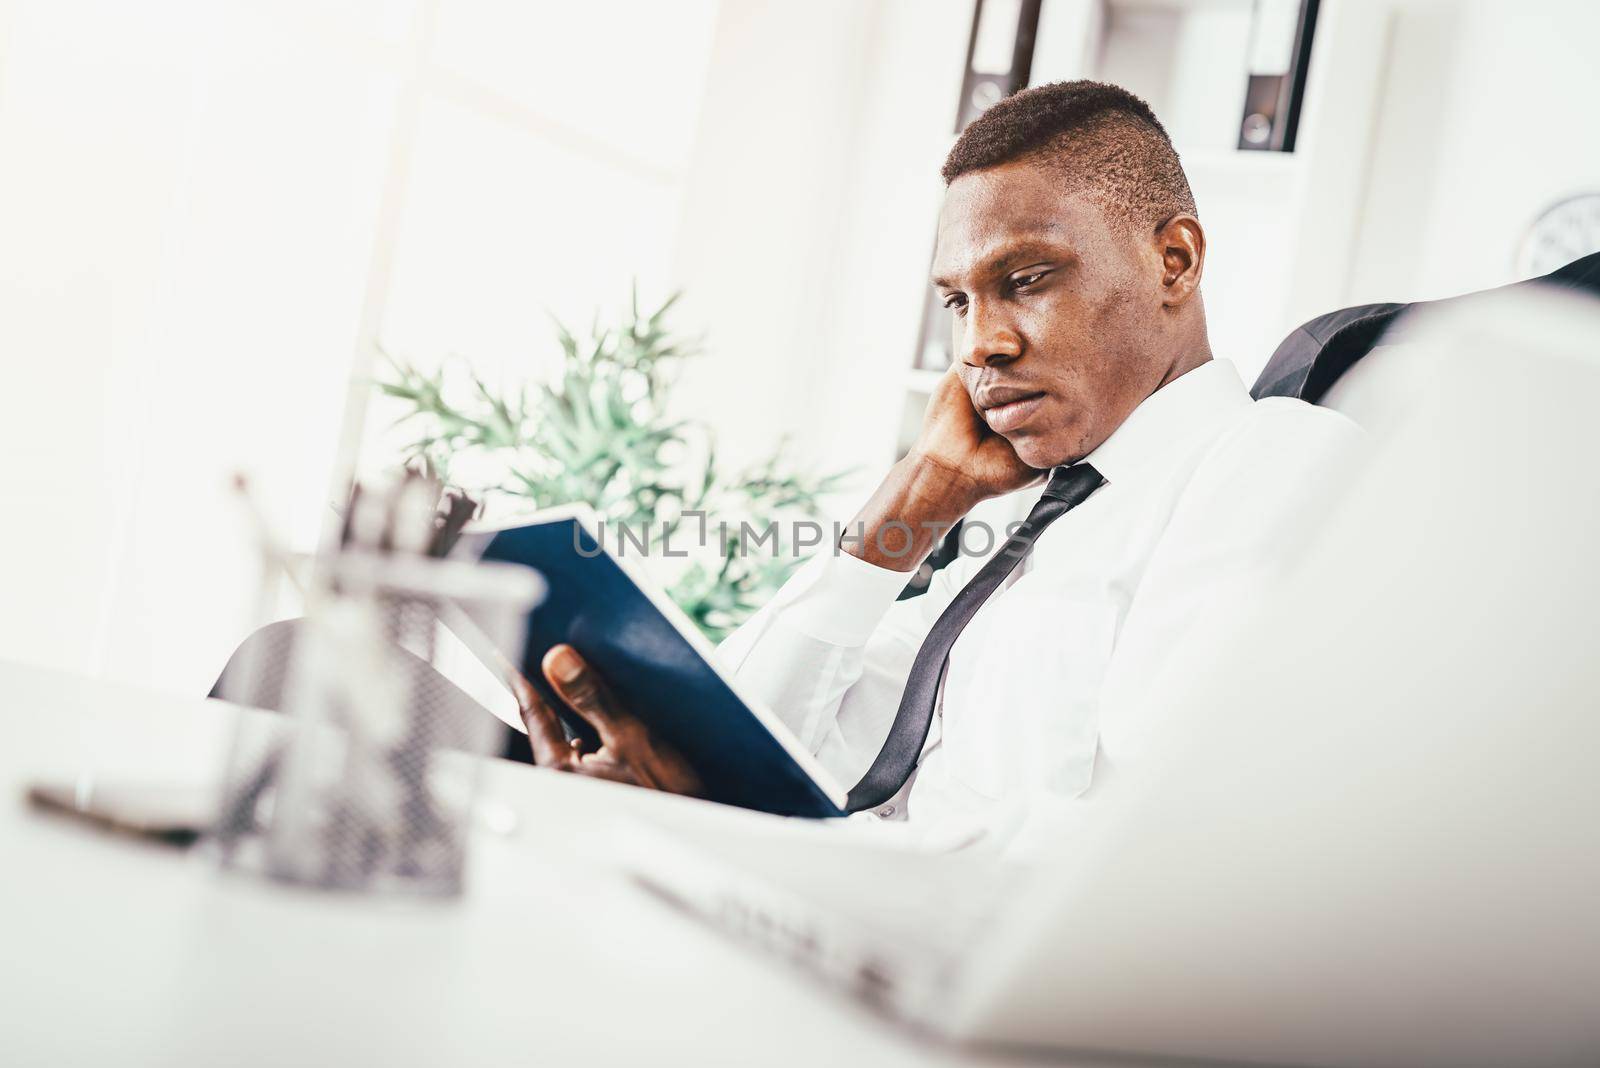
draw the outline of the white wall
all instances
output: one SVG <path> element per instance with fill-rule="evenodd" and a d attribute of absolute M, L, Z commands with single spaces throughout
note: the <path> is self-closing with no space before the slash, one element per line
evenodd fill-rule
<path fill-rule="evenodd" d="M 235 470 L 251 474 L 263 511 L 291 546 L 310 549 L 325 521 L 351 376 L 365 376 L 363 328 L 399 352 L 435 359 L 452 350 L 517 373 L 550 348 L 547 311 L 585 319 L 597 305 L 624 301 L 631 278 L 665 291 L 686 149 L 698 110 L 715 4 L 613 0 L 597 5 L 476 0 L 365 0 L 358 4 L 86 0 L 17 0 L 0 10 L 0 343 L 9 403 L 0 422 L 0 487 L 9 521 L 0 532 L 0 657 L 176 690 L 203 693 L 251 622 L 257 572 L 249 536 L 226 484 Z"/>
<path fill-rule="evenodd" d="M 1344 299 L 1349 303 L 1437 298 L 1489 287 L 1517 279 L 1516 252 L 1525 229 L 1550 202 L 1578 191 L 1600 192 L 1600 122 L 1593 113 L 1600 86 L 1594 42 L 1600 39 L 1600 4 L 1586 0 L 1481 0 L 1469 3 L 1414 2 L 1395 5 L 1387 71 L 1373 123 L 1372 162 L 1365 186 L 1362 216 Z"/>
<path fill-rule="evenodd" d="M 863 465 L 858 487 L 892 457 L 899 408 L 915 343 L 941 187 L 937 172 L 951 139 L 970 23 L 970 5 L 961 0 L 829 0 L 815 4 L 726 4 L 713 51 L 707 99 L 692 161 L 675 274 L 688 293 L 685 313 L 708 325 L 709 352 L 685 382 L 689 413 L 711 420 L 731 462 L 749 461 L 769 450 L 779 435 L 792 436 L 795 454 L 831 469 Z"/>
<path fill-rule="evenodd" d="M 250 588 L 249 552 L 224 486 L 235 468 L 266 472 L 261 495 L 287 532 L 314 531 L 320 518 L 353 345 L 395 82 L 382 68 L 352 69 L 341 47 L 294 30 L 295 8 L 221 10 L 207 3 L 20 2 L 5 9 L 0 106 L 0 346 L 5 372 L 0 498 L 8 502 L 0 550 L 0 656 L 137 682 L 204 690 L 245 620 Z M 371 47 L 406 29 L 374 20 Z"/>
<path fill-rule="evenodd" d="M 609 311 L 624 307 L 634 277 L 647 298 L 666 292 L 690 147 L 705 90 L 707 59 L 718 8 L 715 0 L 603 0 L 591 3 L 544 0 L 439 0 L 405 198 L 395 241 L 392 284 L 380 328 L 385 348 L 427 367 L 453 352 L 492 377 L 538 375 L 558 360 L 550 316 L 580 331 L 599 307 Z"/>

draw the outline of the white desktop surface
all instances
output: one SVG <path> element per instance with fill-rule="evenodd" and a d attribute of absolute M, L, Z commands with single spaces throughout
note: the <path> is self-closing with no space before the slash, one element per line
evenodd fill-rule
<path fill-rule="evenodd" d="M 475 1064 L 870 1064 L 875 1066 L 1015 1063 L 1005 1056 L 954 1051 L 922 1042 L 772 959 L 752 953 L 657 901 L 587 857 L 576 841 L 633 805 L 707 807 L 500 761 L 488 761 L 484 794 L 516 811 L 518 827 L 509 836 L 475 831 L 466 896 L 451 902 L 404 901 L 291 889 L 217 869 L 207 856 L 100 832 L 29 808 L 22 795 L 32 780 L 69 780 L 91 765 L 105 782 L 215 780 L 236 710 L 218 702 L 156 694 L 0 663 L 0 772 L 8 796 L 0 810 L 0 1062 L 10 1065 Z"/>

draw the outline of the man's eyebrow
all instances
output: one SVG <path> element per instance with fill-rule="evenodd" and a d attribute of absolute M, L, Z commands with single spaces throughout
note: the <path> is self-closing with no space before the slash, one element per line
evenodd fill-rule
<path fill-rule="evenodd" d="M 1041 238 L 1021 240 L 1003 247 L 989 254 L 974 267 L 973 273 L 980 276 L 986 276 L 1005 273 L 1016 261 L 1046 252 L 1052 257 L 1060 257 L 1062 249 Z M 953 288 L 954 284 L 945 275 L 935 275 L 929 280 L 932 286 L 942 288 Z"/>

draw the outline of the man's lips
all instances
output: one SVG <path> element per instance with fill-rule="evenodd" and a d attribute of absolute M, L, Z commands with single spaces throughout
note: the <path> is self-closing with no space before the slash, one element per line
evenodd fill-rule
<path fill-rule="evenodd" d="M 1038 410 L 1045 398 L 1045 393 L 1012 387 L 994 387 L 980 389 L 975 400 L 990 428 L 997 433 L 1003 434 L 1021 427 Z"/>

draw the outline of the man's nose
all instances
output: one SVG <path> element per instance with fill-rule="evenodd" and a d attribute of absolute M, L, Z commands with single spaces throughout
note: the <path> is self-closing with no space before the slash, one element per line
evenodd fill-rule
<path fill-rule="evenodd" d="M 1017 358 L 1021 354 L 1022 342 L 1018 333 L 999 311 L 987 302 L 974 301 L 969 304 L 967 316 L 957 319 L 957 335 L 955 347 L 958 358 L 969 366 L 979 368 Z"/>

